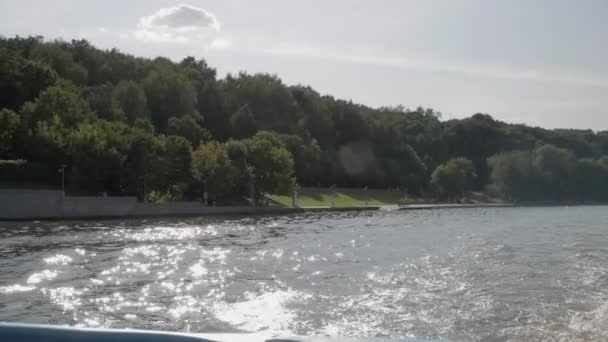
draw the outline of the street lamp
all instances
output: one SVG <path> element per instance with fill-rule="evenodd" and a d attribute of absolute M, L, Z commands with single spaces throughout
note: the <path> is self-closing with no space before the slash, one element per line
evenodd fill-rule
<path fill-rule="evenodd" d="M 332 184 L 331 188 L 330 186 L 331 192 L 331 206 L 334 207 L 335 207 L 336 198 L 337 196 L 336 189 L 336 185 L 334 184 Z"/>
<path fill-rule="evenodd" d="M 60 169 L 58 170 L 61 174 L 61 182 L 62 196 L 65 197 L 65 168 L 68 166 L 65 164 L 61 164 L 60 167 Z"/>
<path fill-rule="evenodd" d="M 292 205 L 294 208 L 298 207 L 298 194 L 299 186 L 296 182 L 293 187 L 292 196 Z"/>

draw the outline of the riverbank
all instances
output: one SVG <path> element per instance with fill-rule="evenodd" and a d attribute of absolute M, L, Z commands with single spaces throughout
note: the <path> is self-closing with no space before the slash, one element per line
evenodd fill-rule
<path fill-rule="evenodd" d="M 298 189 L 296 202 L 299 207 L 329 207 L 333 206 L 342 207 L 372 206 L 395 205 L 413 203 L 421 200 L 418 198 L 412 198 L 397 190 L 379 189 L 349 188 L 337 188 L 303 187 Z M 271 194 L 266 197 L 282 206 L 293 206 L 293 200 L 291 196 Z"/>
<path fill-rule="evenodd" d="M 301 207 L 265 206 L 267 207 L 237 206 L 207 207 L 198 202 L 144 203 L 138 203 L 134 197 L 78 197 L 64 196 L 61 191 L 51 190 L 0 190 L 0 221 L 66 220 L 84 220 L 163 217 L 257 215 L 277 215 L 310 212 L 355 211 L 395 210 L 417 210 L 440 209 L 493 207 L 507 207 L 512 205 L 506 204 L 481 203 L 475 204 L 424 204 L 394 205 L 308 206 Z"/>
<path fill-rule="evenodd" d="M 204 206 L 199 202 L 140 203 L 133 197 L 80 197 L 64 196 L 63 192 L 55 190 L 40 190 L 2 189 L 0 193 L 0 221 L 64 220 L 110 219 L 127 218 L 161 217 L 182 216 L 213 216 L 282 214 L 299 213 L 309 211 L 337 211 L 378 210 L 379 206 L 312 207 L 308 208 L 294 208 L 278 206 L 255 207 L 251 206 L 230 206 L 212 207 Z"/>
<path fill-rule="evenodd" d="M 510 207 L 514 207 L 514 204 L 502 203 L 473 203 L 469 204 L 447 203 L 442 204 L 417 204 L 403 205 L 399 206 L 399 210 L 418 210 L 441 209 L 455 209 L 478 208 L 493 208 Z"/>

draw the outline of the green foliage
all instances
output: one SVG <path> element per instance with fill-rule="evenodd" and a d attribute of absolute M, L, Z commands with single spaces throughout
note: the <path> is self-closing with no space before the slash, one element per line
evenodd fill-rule
<path fill-rule="evenodd" d="M 431 177 L 431 185 L 435 187 L 440 197 L 447 198 L 461 197 L 471 190 L 475 179 L 477 176 L 472 162 L 468 159 L 460 157 L 451 159 L 444 164 L 441 165 L 436 168 Z"/>
<path fill-rule="evenodd" d="M 135 129 L 143 131 L 150 134 L 154 134 L 155 130 L 153 125 L 149 120 L 143 119 L 136 119 L 132 127 Z"/>
<path fill-rule="evenodd" d="M 608 165 L 601 159 L 582 158 L 577 160 L 574 154 L 568 150 L 549 145 L 542 145 L 531 151 L 521 151 L 498 154 L 492 157 L 488 161 L 494 186 L 502 196 L 514 201 L 599 201 L 608 199 L 608 177 Z"/>
<path fill-rule="evenodd" d="M 173 116 L 179 117 L 190 114 L 197 116 L 196 107 L 197 99 L 195 89 L 185 76 L 174 70 L 169 66 L 160 62 L 156 62 L 154 67 L 143 81 L 143 86 L 149 107 L 152 121 L 159 132 L 166 132 L 169 118 Z"/>
<path fill-rule="evenodd" d="M 209 142 L 198 147 L 192 154 L 192 173 L 193 177 L 196 181 L 201 193 L 205 191 L 209 192 L 213 197 L 220 196 L 230 193 L 234 174 L 228 152 L 224 145 L 216 142 Z"/>
<path fill-rule="evenodd" d="M 14 111 L 5 108 L 0 110 L 0 159 L 8 159 L 16 156 L 16 143 L 19 132 L 20 124 L 20 117 Z"/>
<path fill-rule="evenodd" d="M 35 60 L 48 63 L 62 78 L 67 79 L 79 85 L 86 85 L 88 80 L 88 70 L 82 65 L 74 61 L 72 54 L 68 51 L 58 46 L 42 44 L 44 45 L 39 45 L 34 48 L 31 53 L 31 58 Z"/>
<path fill-rule="evenodd" d="M 13 187 L 36 188 L 56 188 L 60 186 L 60 175 L 57 169 L 43 164 L 30 162 L 20 159 L 18 160 L 0 160 L 0 187 L 4 187 L 8 186 Z"/>
<path fill-rule="evenodd" d="M 36 122 L 34 127 L 28 130 L 29 135 L 25 137 L 27 148 L 22 148 L 22 154 L 26 159 L 41 162 L 56 167 L 66 162 L 68 153 L 67 148 L 69 131 L 64 126 L 58 115 L 54 115 L 50 120 Z"/>
<path fill-rule="evenodd" d="M 192 145 L 192 146 L 197 147 L 203 142 L 210 140 L 211 135 L 207 129 L 202 128 L 194 117 L 190 115 L 186 115 L 182 117 L 171 117 L 168 122 L 168 134 L 182 137 L 188 140 Z"/>
<path fill-rule="evenodd" d="M 94 193 L 107 192 L 114 195 L 122 193 L 121 182 L 121 169 L 126 157 L 125 152 L 129 143 L 125 139 L 127 128 L 124 124 L 101 121 L 93 123 L 84 123 L 78 126 L 69 136 L 68 152 L 71 158 L 71 169 L 70 186 L 74 192 Z"/>
<path fill-rule="evenodd" d="M 98 118 L 111 121 L 124 121 L 126 120 L 124 112 L 120 108 L 115 105 L 112 95 L 114 88 L 111 83 L 105 83 L 100 85 L 88 87 L 85 90 L 85 96 L 92 111 L 95 112 Z"/>
<path fill-rule="evenodd" d="M 167 182 L 166 187 L 170 189 L 173 184 L 184 184 L 189 182 L 191 178 L 191 173 L 193 153 L 191 143 L 183 137 L 177 136 L 168 136 L 163 139 L 163 151 L 162 156 L 166 171 L 166 176 Z"/>
<path fill-rule="evenodd" d="M 36 98 L 42 90 L 55 83 L 58 77 L 56 72 L 46 64 L 42 62 L 26 59 L 20 56 L 15 51 L 0 47 L 0 108 L 18 109 L 25 101 L 30 101 Z"/>
<path fill-rule="evenodd" d="M 550 130 L 501 122 L 484 113 L 460 120 L 441 121 L 441 113 L 429 108 L 410 109 L 401 105 L 373 108 L 323 95 L 305 85 L 286 86 L 277 75 L 241 73 L 218 79 L 217 72 L 204 61 L 189 56 L 177 64 L 166 58 L 147 59 L 130 56 L 115 50 L 98 50 L 85 40 L 45 42 L 42 37 L 0 38 L 0 158 L 21 159 L 54 171 L 46 178 L 55 179 L 58 166 L 66 163 L 66 177 L 73 191 L 88 193 L 104 192 L 163 200 L 200 197 L 202 187 L 220 197 L 261 196 L 265 193 L 287 192 L 294 182 L 303 186 L 391 188 L 417 196 L 435 189 L 441 197 L 453 197 L 486 187 L 506 198 L 519 201 L 607 201 L 608 133 L 585 130 Z"/>
<path fill-rule="evenodd" d="M 125 152 L 126 158 L 124 162 L 122 176 L 124 189 L 126 193 L 137 196 L 142 201 L 147 193 L 163 188 L 167 182 L 165 176 L 167 172 L 165 165 L 160 158 L 163 151 L 163 144 L 152 132 L 144 129 L 134 128 L 128 136 L 128 145 Z"/>
<path fill-rule="evenodd" d="M 265 193 L 270 193 L 285 194 L 289 193 L 293 184 L 293 160 L 291 155 L 273 135 L 261 132 L 252 137 L 243 141 L 247 152 L 247 164 L 251 168 L 247 171 L 250 175 L 254 193 L 258 198 Z"/>
<path fill-rule="evenodd" d="M 136 82 L 121 80 L 114 88 L 111 94 L 112 103 L 115 108 L 120 111 L 127 120 L 127 122 L 132 123 L 139 119 L 143 119 L 145 120 L 149 119 L 146 95 L 141 87 Z"/>
<path fill-rule="evenodd" d="M 93 120 L 95 116 L 86 100 L 82 96 L 80 89 L 70 82 L 65 81 L 61 81 L 43 91 L 35 101 L 25 103 L 21 111 L 28 128 L 36 127 L 37 122 L 50 120 L 56 116 L 60 119 L 62 125 L 68 128 L 74 128 L 79 124 Z"/>
<path fill-rule="evenodd" d="M 236 111 L 230 118 L 230 124 L 232 129 L 232 133 L 235 138 L 245 138 L 253 136 L 257 131 L 257 124 L 255 118 L 248 105 L 244 105 Z"/>
<path fill-rule="evenodd" d="M 229 117 L 225 112 L 221 88 L 214 79 L 204 83 L 198 91 L 198 99 L 197 107 L 199 112 L 204 118 L 205 125 L 210 131 L 213 137 L 218 140 L 224 141 L 231 137 L 231 129 Z"/>
<path fill-rule="evenodd" d="M 305 184 L 310 184 L 317 179 L 323 178 L 323 168 L 321 164 L 321 160 L 322 156 L 320 147 L 316 141 L 314 140 L 306 142 L 299 135 L 283 134 L 277 135 L 277 137 L 284 147 L 289 151 L 293 158 L 294 164 L 294 174 L 297 180 Z"/>
<path fill-rule="evenodd" d="M 493 181 L 493 185 L 502 197 L 512 200 L 521 199 L 530 199 L 534 194 L 538 193 L 534 172 L 534 167 L 532 163 L 532 159 L 531 152 L 525 151 L 517 151 L 498 154 L 488 159 L 488 163 L 491 170 L 491 177 Z"/>
<path fill-rule="evenodd" d="M 222 82 L 222 86 L 224 94 L 224 100 L 226 111 L 230 113 L 236 113 L 246 103 L 253 114 L 258 126 L 267 130 L 271 130 L 282 133 L 293 133 L 297 130 L 298 114 L 296 102 L 288 88 L 282 82 L 277 76 L 261 74 L 251 75 L 245 73 L 241 73 L 236 77 L 229 75 Z"/>

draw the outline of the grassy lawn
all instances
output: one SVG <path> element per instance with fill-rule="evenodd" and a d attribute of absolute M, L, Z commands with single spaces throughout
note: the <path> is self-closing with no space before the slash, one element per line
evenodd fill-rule
<path fill-rule="evenodd" d="M 411 201 L 411 199 L 402 198 L 402 194 L 396 191 L 382 190 L 376 190 L 376 189 L 365 191 L 362 189 L 336 189 L 335 206 L 354 206 L 375 205 L 386 205 L 403 203 Z M 333 195 L 331 189 L 321 188 L 302 188 L 299 193 L 298 200 L 299 207 L 316 206 L 332 206 Z M 292 196 L 275 195 L 269 195 L 268 197 L 286 206 L 292 206 Z"/>

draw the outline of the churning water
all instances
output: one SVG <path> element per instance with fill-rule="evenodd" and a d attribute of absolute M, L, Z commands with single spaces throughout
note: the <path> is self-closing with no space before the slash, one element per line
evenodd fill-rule
<path fill-rule="evenodd" d="M 90 327 L 136 328 L 196 332 L 249 332 L 266 331 L 302 335 L 381 336 L 393 337 L 422 336 L 460 341 L 608 341 L 608 207 L 581 207 L 461 209 L 349 213 L 320 213 L 254 218 L 142 220 L 47 223 L 0 223 L 0 321 L 78 325 Z"/>

